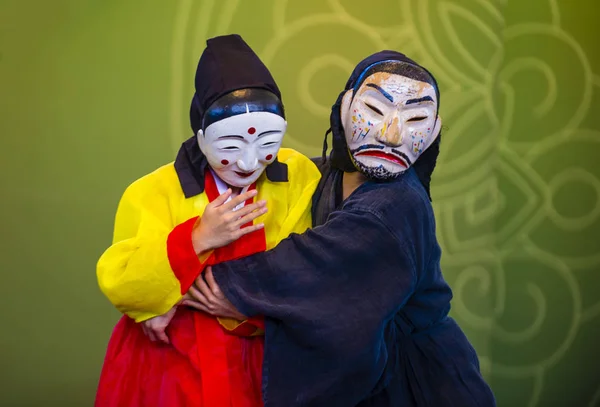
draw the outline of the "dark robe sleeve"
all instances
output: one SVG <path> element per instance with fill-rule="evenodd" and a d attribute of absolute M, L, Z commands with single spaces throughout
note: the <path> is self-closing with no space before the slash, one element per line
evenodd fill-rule
<path fill-rule="evenodd" d="M 245 315 L 266 315 L 266 337 L 263 390 L 266 406 L 353 406 L 369 394 L 382 374 L 387 358 L 384 336 L 385 325 L 403 305 L 414 290 L 427 248 L 421 219 L 428 216 L 418 204 L 405 201 L 404 207 L 393 216 L 383 217 L 377 210 L 346 209 L 332 213 L 326 224 L 299 235 L 294 234 L 280 243 L 275 249 L 238 260 L 213 266 L 215 279 L 229 300 Z"/>

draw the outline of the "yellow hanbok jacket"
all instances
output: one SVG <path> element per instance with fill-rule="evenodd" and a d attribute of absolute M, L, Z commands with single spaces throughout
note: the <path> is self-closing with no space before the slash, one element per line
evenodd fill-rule
<path fill-rule="evenodd" d="M 138 322 L 166 313 L 182 299 L 182 285 L 172 267 L 166 246 L 169 236 L 175 228 L 202 214 L 209 201 L 204 186 L 203 172 L 207 164 L 200 152 L 195 153 L 195 139 L 185 142 L 175 162 L 166 165 L 132 183 L 126 190 L 119 203 L 115 221 L 113 243 L 102 255 L 97 264 L 97 276 L 100 289 L 118 310 Z M 320 172 L 310 159 L 291 149 L 281 148 L 276 161 L 268 167 L 256 183 L 257 195 L 254 199 L 267 201 L 268 212 L 254 221 L 263 223 L 267 250 L 275 246 L 293 232 L 301 233 L 311 226 L 311 199 L 320 178 Z M 225 328 L 235 328 L 220 321 Z"/>

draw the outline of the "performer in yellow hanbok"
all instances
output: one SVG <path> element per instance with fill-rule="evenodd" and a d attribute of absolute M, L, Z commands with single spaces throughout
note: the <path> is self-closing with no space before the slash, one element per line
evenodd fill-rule
<path fill-rule="evenodd" d="M 241 37 L 232 35 L 209 39 L 198 65 L 195 82 L 196 90 L 190 111 L 191 123 L 195 135 L 183 144 L 174 163 L 170 163 L 143 177 L 128 187 L 122 198 L 117 211 L 113 243 L 100 258 L 96 269 L 101 290 L 124 315 L 115 328 L 108 347 L 95 403 L 96 407 L 194 407 L 253 407 L 262 405 L 261 385 L 263 334 L 261 317 L 248 319 L 240 315 L 218 319 L 180 304 L 205 266 L 270 249 L 292 232 L 301 233 L 311 226 L 311 198 L 320 178 L 319 169 L 307 158 L 292 149 L 279 148 L 287 125 L 278 87 L 267 69 Z M 143 326 L 154 321 L 167 324 L 166 338 L 146 337 Z"/>

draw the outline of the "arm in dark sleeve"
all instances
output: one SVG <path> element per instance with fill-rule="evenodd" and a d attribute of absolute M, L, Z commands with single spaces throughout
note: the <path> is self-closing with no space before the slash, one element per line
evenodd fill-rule
<path fill-rule="evenodd" d="M 215 279 L 229 300 L 245 315 L 263 315 L 277 319 L 301 320 L 314 310 L 332 316 L 343 312 L 339 307 L 349 308 L 344 316 L 351 319 L 354 315 L 375 312 L 379 315 L 390 315 L 412 291 L 415 281 L 415 265 L 408 244 L 402 244 L 383 222 L 376 215 L 363 211 L 336 211 L 327 223 L 299 235 L 294 233 L 272 250 L 213 266 Z M 317 300 L 319 309 L 315 309 Z"/>
<path fill-rule="evenodd" d="M 270 251 L 213 266 L 214 277 L 229 300 L 245 315 L 267 315 L 265 359 L 265 405 L 301 406 L 355 405 L 373 389 L 385 366 L 387 355 L 383 340 L 384 325 L 406 301 L 414 290 L 425 238 L 422 234 L 423 228 L 413 220 L 420 216 L 416 204 L 398 213 L 390 225 L 373 212 L 357 209 L 334 212 L 325 225 L 317 227 L 300 235 L 294 234 Z"/>

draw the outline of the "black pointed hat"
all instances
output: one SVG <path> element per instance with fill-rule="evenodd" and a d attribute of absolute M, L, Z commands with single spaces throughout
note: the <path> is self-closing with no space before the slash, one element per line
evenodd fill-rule
<path fill-rule="evenodd" d="M 268 90 L 281 99 L 281 93 L 274 79 L 268 69 L 256 54 L 240 36 L 236 34 L 213 37 L 207 40 L 207 46 L 199 59 L 195 77 L 195 90 L 190 109 L 190 123 L 195 135 L 203 127 L 202 122 L 206 111 L 210 105 L 222 96 L 237 90 L 255 88 Z"/>

